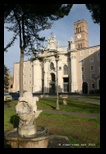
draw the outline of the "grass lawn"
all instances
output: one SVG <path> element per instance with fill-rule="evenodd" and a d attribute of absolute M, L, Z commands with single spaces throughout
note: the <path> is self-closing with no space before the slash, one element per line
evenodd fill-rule
<path fill-rule="evenodd" d="M 62 103 L 62 99 L 59 99 L 60 111 L 74 112 L 87 113 L 100 113 L 100 106 L 95 104 L 88 103 L 83 101 L 76 100 L 71 98 L 69 98 L 67 99 L 68 105 L 66 106 L 65 107 Z M 56 98 L 42 98 L 44 99 L 40 99 L 39 103 L 38 101 L 37 104 L 38 108 L 41 109 L 51 110 L 55 110 L 56 104 Z"/>
<path fill-rule="evenodd" d="M 83 147 L 83 146 L 80 145 L 85 145 L 87 146 L 90 148 L 100 147 L 100 119 L 94 119 L 79 117 L 74 117 L 66 115 L 54 114 L 49 114 L 42 112 L 38 118 L 36 120 L 37 126 L 43 126 L 47 128 L 51 134 L 55 135 L 59 135 L 66 136 L 69 138 L 71 144 L 76 148 Z M 95 105 L 76 100 L 68 99 L 68 104 L 67 106 L 63 106 L 62 104 L 62 100 L 59 101 L 61 111 L 74 112 L 94 113 L 99 113 L 100 107 L 99 105 Z M 19 120 L 15 112 L 15 110 L 14 108 L 8 108 L 12 106 L 13 107 L 17 104 L 17 101 L 13 101 L 11 102 L 6 102 L 4 105 L 4 130 L 7 130 L 17 126 L 18 124 L 18 120 Z M 37 104 L 38 109 L 47 110 L 55 110 L 55 108 L 56 102 L 55 104 L 56 99 L 54 98 L 45 98 L 41 99 L 40 100 Z M 75 145 L 79 145 L 79 146 L 76 147 Z M 88 146 L 89 144 L 92 146 Z M 59 112 L 61 112 L 60 111 L 56 111 Z"/>
<path fill-rule="evenodd" d="M 41 115 L 36 120 L 37 126 L 43 126 L 47 128 L 51 134 L 56 135 L 60 135 L 67 136 L 69 138 L 71 145 L 72 143 L 74 148 L 75 147 L 74 145 L 78 143 L 81 148 L 81 144 L 86 144 L 87 147 L 90 143 L 92 146 L 93 147 L 100 147 L 100 119 L 92 119 L 86 118 L 72 117 L 64 115 L 56 115 L 41 113 Z M 89 147 L 91 147 L 90 145 Z"/>
<path fill-rule="evenodd" d="M 87 98 L 100 100 L 100 95 L 95 96 L 97 95 L 86 95 L 83 97 Z"/>

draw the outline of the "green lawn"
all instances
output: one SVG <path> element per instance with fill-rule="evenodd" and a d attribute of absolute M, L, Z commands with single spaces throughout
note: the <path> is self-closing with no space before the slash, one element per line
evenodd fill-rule
<path fill-rule="evenodd" d="M 41 115 L 36 120 L 37 126 L 43 126 L 47 128 L 51 134 L 56 135 L 60 135 L 67 136 L 69 138 L 71 145 L 72 143 L 74 147 L 75 144 L 79 144 L 80 147 L 81 145 L 82 144 L 86 144 L 88 146 L 90 143 L 95 146 L 92 147 L 100 147 L 100 119 L 81 118 L 77 117 L 72 117 L 64 115 L 56 115 L 41 113 Z"/>
<path fill-rule="evenodd" d="M 83 97 L 87 98 L 100 100 L 100 95 L 95 96 L 97 95 L 87 95 Z"/>
<path fill-rule="evenodd" d="M 38 118 L 36 120 L 37 126 L 43 126 L 47 128 L 51 134 L 58 135 L 66 136 L 69 138 L 70 142 L 73 146 L 73 147 L 78 148 L 74 145 L 80 145 L 77 147 L 81 147 L 81 144 L 90 147 L 94 148 L 97 147 L 99 148 L 100 146 L 100 119 L 94 119 L 79 117 L 74 117 L 66 115 L 53 114 L 49 114 L 42 112 Z M 60 107 L 60 111 L 56 111 L 57 113 L 61 111 L 73 112 L 77 112 L 82 113 L 82 112 L 87 113 L 100 113 L 100 107 L 99 105 L 95 105 L 88 103 L 76 100 L 71 99 L 67 99 L 68 103 L 67 107 L 62 105 L 62 100 L 59 101 Z M 17 101 L 14 101 L 10 102 L 6 102 L 4 105 L 4 130 L 7 130 L 18 126 L 18 122 L 19 120 L 15 112 L 15 106 L 17 103 Z M 55 110 L 56 100 L 55 98 L 51 98 L 49 99 L 47 98 L 43 99 L 45 98 L 41 99 L 40 100 L 37 104 L 38 109 L 47 110 Z M 91 144 L 91 146 L 88 146 L 88 144 Z M 11 107 L 12 107 L 14 108 L 10 108 Z"/>
<path fill-rule="evenodd" d="M 69 98 L 67 99 L 68 105 L 66 106 L 65 107 L 62 103 L 62 99 L 59 99 L 60 111 L 74 112 L 89 113 L 100 113 L 100 106 L 95 104 L 88 103 L 83 101 L 76 100 L 71 98 Z M 51 110 L 55 110 L 56 104 L 56 98 L 42 98 L 44 99 L 40 99 L 39 103 L 38 101 L 37 104 L 38 108 L 41 109 Z"/>
<path fill-rule="evenodd" d="M 62 99 L 59 99 L 60 111 L 74 112 L 87 113 L 100 113 L 100 105 L 93 104 L 86 102 L 78 100 L 72 99 L 73 98 L 69 98 L 67 99 L 68 105 L 66 106 L 65 107 L 62 103 Z M 56 106 L 56 98 L 41 98 L 37 103 L 37 105 L 38 109 L 47 110 L 55 110 Z M 7 102 L 4 103 L 4 107 L 15 107 L 18 102 L 16 99 L 15 101 Z"/>

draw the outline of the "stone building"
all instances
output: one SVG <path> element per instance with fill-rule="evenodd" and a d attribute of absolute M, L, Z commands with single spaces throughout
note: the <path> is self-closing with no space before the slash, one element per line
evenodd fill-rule
<path fill-rule="evenodd" d="M 88 25 L 86 21 L 84 20 L 78 20 L 78 21 L 74 23 L 74 41 L 73 38 L 69 39 L 67 43 L 69 45 L 65 46 L 60 46 L 60 42 L 56 42 L 56 36 L 53 37 L 48 39 L 48 47 L 44 46 L 43 50 L 40 50 L 38 54 L 37 55 L 37 59 L 33 61 L 25 61 L 24 64 L 23 76 L 24 82 L 23 81 L 24 86 L 24 90 L 29 91 L 33 93 L 45 93 L 52 94 L 56 93 L 58 87 L 58 93 L 63 93 L 84 93 L 88 94 L 91 91 L 99 90 L 100 88 L 100 45 L 93 46 L 89 47 L 88 44 Z M 19 63 L 15 63 L 14 66 L 14 90 L 17 91 L 19 90 Z M 57 85 L 57 78 L 58 80 L 58 86 Z"/>

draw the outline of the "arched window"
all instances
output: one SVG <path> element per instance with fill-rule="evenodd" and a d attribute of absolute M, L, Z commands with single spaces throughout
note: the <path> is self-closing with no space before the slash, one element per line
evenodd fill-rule
<path fill-rule="evenodd" d="M 52 61 L 50 64 L 50 69 L 53 70 L 54 70 L 54 65 Z"/>
<path fill-rule="evenodd" d="M 64 75 L 68 75 L 68 66 L 66 65 L 64 65 Z"/>

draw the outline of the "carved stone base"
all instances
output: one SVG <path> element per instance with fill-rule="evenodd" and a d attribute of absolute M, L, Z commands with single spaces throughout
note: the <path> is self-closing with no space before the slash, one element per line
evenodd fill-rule
<path fill-rule="evenodd" d="M 47 129 L 45 128 L 40 128 L 38 132 L 37 130 L 38 133 L 34 136 L 36 137 L 22 137 L 18 135 L 17 130 L 18 129 L 15 129 L 4 132 L 5 148 L 47 148 L 48 146 L 49 137 L 49 133 Z"/>

